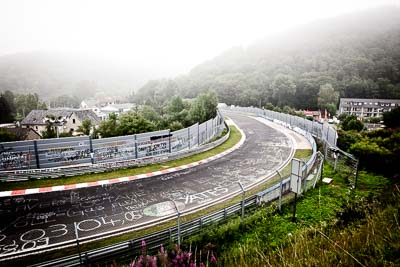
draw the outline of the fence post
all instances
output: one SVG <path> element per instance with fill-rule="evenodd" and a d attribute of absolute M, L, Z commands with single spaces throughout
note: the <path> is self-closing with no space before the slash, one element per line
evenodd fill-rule
<path fill-rule="evenodd" d="M 94 154 L 93 149 L 92 138 L 89 134 L 89 141 L 90 151 L 91 163 L 94 164 Z"/>
<path fill-rule="evenodd" d="M 188 148 L 189 150 L 191 145 L 190 142 L 190 127 L 188 127 Z"/>
<path fill-rule="evenodd" d="M 138 156 L 138 149 L 137 140 L 137 136 L 135 133 L 134 137 L 135 145 L 135 157 L 137 160 Z"/>
<path fill-rule="evenodd" d="M 206 127 L 205 132 L 205 140 L 207 143 L 208 137 L 208 121 L 206 121 L 205 124 Z"/>
<path fill-rule="evenodd" d="M 171 153 L 171 132 L 172 131 L 168 130 L 169 144 L 169 153 Z"/>
<path fill-rule="evenodd" d="M 37 141 L 35 140 L 33 141 L 35 154 L 36 165 L 37 169 L 40 169 L 40 163 L 38 149 L 37 145 Z"/>
<path fill-rule="evenodd" d="M 76 222 L 74 222 L 75 234 L 77 246 L 79 258 L 80 264 L 81 267 L 82 265 L 82 261 L 80 247 L 78 232 L 77 225 L 76 227 Z"/>
<path fill-rule="evenodd" d="M 177 225 L 178 243 L 178 244 L 179 249 L 181 244 L 180 229 L 180 212 L 176 203 L 173 199 L 172 201 L 177 212 L 177 216 L 178 220 Z"/>
<path fill-rule="evenodd" d="M 354 190 L 356 190 L 357 186 L 358 179 L 359 169 L 359 160 L 357 160 L 356 167 L 356 174 L 355 179 Z"/>
<path fill-rule="evenodd" d="M 280 185 L 279 200 L 279 212 L 281 212 L 282 201 L 283 185 L 283 178 L 280 172 L 277 169 L 277 172 L 280 178 Z"/>
<path fill-rule="evenodd" d="M 214 119 L 212 119 L 211 122 L 212 126 L 211 124 L 212 127 L 211 132 L 212 133 L 211 136 L 214 137 L 215 132 Z"/>
<path fill-rule="evenodd" d="M 242 192 L 242 196 L 241 211 L 241 215 L 242 225 L 244 221 L 244 217 L 245 201 L 245 191 L 243 186 L 239 180 L 238 183 Z"/>
<path fill-rule="evenodd" d="M 329 128 L 330 128 L 328 124 L 327 133 L 326 139 L 329 144 Z"/>
<path fill-rule="evenodd" d="M 339 156 L 339 152 L 337 155 L 336 152 L 334 152 L 333 155 L 335 160 L 334 163 L 334 172 L 336 172 L 337 168 L 337 164 Z"/>
<path fill-rule="evenodd" d="M 197 143 L 198 147 L 200 144 L 200 136 L 199 125 L 201 124 L 197 123 L 197 141 L 198 145 Z"/>

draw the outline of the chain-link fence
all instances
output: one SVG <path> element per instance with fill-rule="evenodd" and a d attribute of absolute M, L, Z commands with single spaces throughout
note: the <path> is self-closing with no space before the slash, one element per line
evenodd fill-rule
<path fill-rule="evenodd" d="M 316 137 L 323 142 L 325 142 L 332 146 L 336 147 L 337 139 L 338 136 L 336 130 L 330 125 L 326 123 L 322 123 L 315 121 L 311 121 L 307 119 L 296 116 L 263 109 L 250 107 L 227 107 L 222 110 L 228 110 L 248 113 L 268 119 L 289 128 L 298 128 L 303 130 L 311 134 Z"/>
<path fill-rule="evenodd" d="M 358 167 L 359 161 L 352 155 L 336 147 L 330 147 L 326 153 L 326 160 L 332 165 L 335 172 L 340 170 L 340 173 L 346 178 L 346 182 L 350 184 L 351 188 L 354 189 L 357 187 Z"/>
<path fill-rule="evenodd" d="M 109 165 L 125 167 L 152 163 L 161 161 L 163 157 L 167 157 L 181 153 L 185 153 L 209 142 L 222 133 L 225 128 L 224 119 L 219 112 L 216 117 L 201 124 L 197 123 L 187 128 L 172 132 L 167 130 L 117 137 L 98 139 L 93 139 L 89 136 L 63 138 L 27 141 L 0 143 L 0 179 L 6 181 L 26 180 L 30 178 L 51 178 L 63 176 L 71 176 L 91 172 L 101 172 L 110 167 Z"/>

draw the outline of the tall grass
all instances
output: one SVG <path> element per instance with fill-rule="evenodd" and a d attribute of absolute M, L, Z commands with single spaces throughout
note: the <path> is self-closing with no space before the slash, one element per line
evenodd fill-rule
<path fill-rule="evenodd" d="M 235 218 L 218 227 L 214 226 L 201 234 L 187 241 L 199 245 L 210 242 L 216 246 L 216 251 L 219 256 L 219 266 L 393 266 L 400 265 L 400 228 L 399 219 L 400 201 L 398 186 L 393 192 L 388 191 L 389 181 L 383 177 L 360 171 L 359 178 L 360 189 L 354 192 L 350 190 L 346 173 L 334 172 L 332 166 L 326 165 L 324 172 L 325 176 L 333 177 L 334 181 L 332 185 L 320 185 L 316 190 L 308 191 L 306 195 L 299 200 L 297 207 L 297 223 L 291 222 L 292 212 L 292 207 L 289 202 L 284 208 L 280 215 L 274 205 L 261 208 L 246 218 L 242 225 L 240 218 Z"/>

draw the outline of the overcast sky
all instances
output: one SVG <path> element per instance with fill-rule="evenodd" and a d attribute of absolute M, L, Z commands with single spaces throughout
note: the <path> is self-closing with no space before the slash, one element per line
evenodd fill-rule
<path fill-rule="evenodd" d="M 386 4 L 399 4 L 399 0 L 335 0 L 331 1 L 317 0 L 263 0 L 259 1 L 245 0 L 241 1 L 229 0 L 199 0 L 195 1 L 185 0 L 179 1 L 175 0 L 105 1 L 96 0 L 90 1 L 86 0 L 0 0 L 0 55 L 11 53 L 42 50 L 89 53 L 93 55 L 99 54 L 105 57 L 111 57 L 116 60 L 135 62 L 135 65 L 146 65 L 157 64 L 161 67 L 174 69 L 179 73 L 185 72 L 195 65 L 212 58 L 228 48 L 239 45 L 246 45 L 271 34 L 320 18 L 329 17 Z"/>

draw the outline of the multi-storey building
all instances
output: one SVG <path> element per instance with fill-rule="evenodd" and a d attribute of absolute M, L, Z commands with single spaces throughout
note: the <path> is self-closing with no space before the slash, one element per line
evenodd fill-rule
<path fill-rule="evenodd" d="M 351 98 L 341 98 L 339 108 L 339 114 L 345 113 L 355 115 L 360 118 L 381 117 L 385 111 L 390 111 L 395 108 L 400 106 L 400 99 L 373 99 Z"/>

